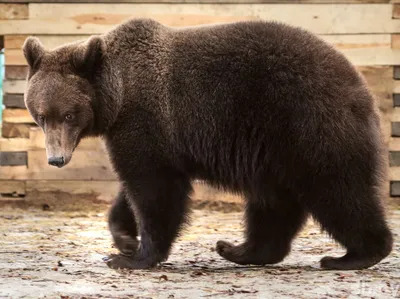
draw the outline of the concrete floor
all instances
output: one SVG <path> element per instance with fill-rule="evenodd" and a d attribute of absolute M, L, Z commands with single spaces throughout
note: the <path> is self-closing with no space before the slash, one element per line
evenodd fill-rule
<path fill-rule="evenodd" d="M 116 251 L 111 245 L 110 236 L 106 226 L 106 209 L 93 212 L 79 212 L 47 211 L 31 208 L 27 209 L 0 207 L 0 298 L 203 298 L 400 298 L 400 211 L 391 211 L 390 220 L 395 233 L 395 248 L 390 257 L 371 269 L 360 271 L 324 271 L 319 268 L 319 259 L 326 255 L 341 255 L 344 251 L 329 239 L 310 221 L 295 241 L 292 252 L 283 262 L 275 266 L 263 267 L 251 267 L 237 266 L 220 258 L 214 250 L 215 242 L 220 239 L 239 242 L 242 235 L 242 213 L 201 210 L 194 210 L 192 224 L 175 245 L 168 261 L 157 269 L 142 271 L 117 271 L 109 269 L 102 260 L 105 255 Z"/>

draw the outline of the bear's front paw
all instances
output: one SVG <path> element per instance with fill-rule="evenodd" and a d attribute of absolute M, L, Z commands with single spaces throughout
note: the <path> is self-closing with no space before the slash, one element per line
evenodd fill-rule
<path fill-rule="evenodd" d="M 115 269 L 147 269 L 152 268 L 156 266 L 156 264 L 145 260 L 136 259 L 134 256 L 130 255 L 115 254 L 111 254 L 111 255 L 103 259 L 110 268 Z"/>
<path fill-rule="evenodd" d="M 136 252 L 139 245 L 139 241 L 131 236 L 127 234 L 113 231 L 112 233 L 114 241 L 115 246 L 117 247 L 120 252 L 126 255 L 134 255 Z"/>
<path fill-rule="evenodd" d="M 236 247 L 233 244 L 225 241 L 219 240 L 216 245 L 216 250 L 219 255 L 225 258 L 228 258 L 225 256 L 230 256 L 232 252 L 232 250 Z"/>

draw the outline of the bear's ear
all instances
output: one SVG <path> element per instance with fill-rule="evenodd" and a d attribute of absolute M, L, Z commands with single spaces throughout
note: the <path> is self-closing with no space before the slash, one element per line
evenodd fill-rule
<path fill-rule="evenodd" d="M 45 52 L 45 50 L 38 38 L 34 37 L 31 36 L 26 39 L 22 48 L 26 60 L 30 68 L 34 68 L 36 64 L 43 55 Z"/>
<path fill-rule="evenodd" d="M 106 51 L 105 41 L 99 36 L 91 36 L 87 41 L 82 44 L 74 51 L 72 59 L 72 64 L 78 73 L 87 76 L 92 76 L 96 71 L 101 64 L 104 55 Z"/>

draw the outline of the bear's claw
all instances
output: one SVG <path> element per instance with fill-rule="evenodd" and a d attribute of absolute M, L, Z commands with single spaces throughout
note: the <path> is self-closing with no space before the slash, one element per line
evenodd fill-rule
<path fill-rule="evenodd" d="M 102 259 L 106 262 L 107 266 L 113 269 L 146 269 L 155 267 L 155 264 L 144 260 L 140 260 L 136 259 L 131 255 L 116 254 L 112 254 Z"/>

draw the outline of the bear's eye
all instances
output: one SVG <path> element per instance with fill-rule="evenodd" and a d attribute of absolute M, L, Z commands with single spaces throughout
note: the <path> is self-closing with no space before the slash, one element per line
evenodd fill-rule
<path fill-rule="evenodd" d="M 70 114 L 66 114 L 65 116 L 65 120 L 70 121 L 73 119 L 72 115 Z"/>
<path fill-rule="evenodd" d="M 42 123 L 44 122 L 45 118 L 43 115 L 39 115 L 38 118 L 39 122 Z"/>

